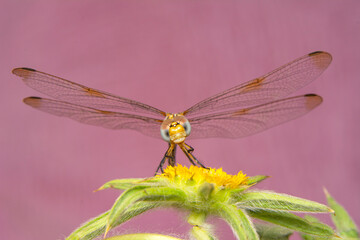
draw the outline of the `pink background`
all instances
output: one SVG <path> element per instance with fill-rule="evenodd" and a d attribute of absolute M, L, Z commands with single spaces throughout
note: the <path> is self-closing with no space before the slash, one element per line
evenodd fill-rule
<path fill-rule="evenodd" d="M 130 130 L 114 131 L 90 126 L 36 111 L 21 102 L 24 97 L 41 95 L 24 85 L 11 71 L 15 67 L 32 67 L 95 88 L 140 101 L 170 112 L 180 111 L 207 97 L 245 81 L 262 75 L 298 57 L 316 50 L 329 51 L 333 56 L 333 62 L 319 79 L 295 94 L 316 93 L 324 97 L 323 104 L 306 116 L 250 137 L 236 140 L 208 139 L 188 141 L 195 149 L 195 155 L 210 167 L 223 167 L 225 171 L 234 174 L 241 170 L 250 175 L 265 174 L 273 176 L 257 187 L 291 194 L 325 203 L 322 187 L 326 187 L 335 198 L 351 211 L 356 223 L 360 224 L 359 126 L 360 48 L 360 1 L 268 1 L 264 2 L 218 1 L 51 1 L 0 1 L 0 17 L 1 35 L 0 39 L 1 87 L 0 101 L 2 112 L 0 120 L 0 230 L 3 239 L 62 239 L 83 222 L 110 208 L 119 193 L 114 190 L 91 192 L 109 179 L 152 176 L 167 146 L 162 140 L 150 138 Z M 146 214 L 116 229 L 115 233 L 149 232 L 174 233 L 185 238 L 189 227 L 183 220 L 183 216 L 173 211 L 161 210 Z M 214 219 L 220 239 L 234 239 L 230 229 L 221 221 Z M 178 162 L 189 165 L 183 154 L 179 152 Z"/>

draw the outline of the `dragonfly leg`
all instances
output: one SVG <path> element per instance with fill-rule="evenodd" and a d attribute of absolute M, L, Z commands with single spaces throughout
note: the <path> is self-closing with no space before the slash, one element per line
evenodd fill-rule
<path fill-rule="evenodd" d="M 188 153 L 192 153 L 194 150 L 194 148 L 184 142 L 185 143 L 183 143 L 186 148 L 188 152 Z"/>
<path fill-rule="evenodd" d="M 167 155 L 168 163 L 169 165 L 174 166 L 175 166 L 176 160 L 176 149 L 177 145 L 174 144 L 172 150 L 171 154 L 168 156 Z"/>
<path fill-rule="evenodd" d="M 201 166 L 199 167 L 208 168 L 206 167 L 198 160 L 197 159 L 192 153 L 194 150 L 194 148 L 193 148 L 189 145 L 185 143 L 181 143 L 180 145 L 179 143 L 179 146 L 183 151 L 188 158 L 191 163 L 196 166 Z"/>
<path fill-rule="evenodd" d="M 167 150 L 164 155 L 164 156 L 160 162 L 160 163 L 155 173 L 155 175 L 160 172 L 163 173 L 163 167 L 167 159 L 169 165 L 174 166 L 176 161 L 175 157 L 176 151 L 176 145 L 174 144 L 169 143 L 169 146 Z"/>

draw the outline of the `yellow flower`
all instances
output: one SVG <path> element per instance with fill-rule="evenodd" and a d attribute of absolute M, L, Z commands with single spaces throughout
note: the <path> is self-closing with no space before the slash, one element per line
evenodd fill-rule
<path fill-rule="evenodd" d="M 267 178 L 267 176 L 261 175 L 248 177 L 240 171 L 237 175 L 229 175 L 221 169 L 207 169 L 194 166 L 187 167 L 180 165 L 167 167 L 162 174 L 146 179 L 140 178 L 118 179 L 107 182 L 100 189 L 111 188 L 125 190 L 118 198 L 110 210 L 87 222 L 72 233 L 67 240 L 92 239 L 102 233 L 106 236 L 109 230 L 142 213 L 155 208 L 175 208 L 188 214 L 187 221 L 192 227 L 191 234 L 194 239 L 215 239 L 211 226 L 205 221 L 210 216 L 216 216 L 225 220 L 231 227 L 237 239 L 243 239 L 260 240 L 259 236 L 253 222 L 254 218 L 269 222 L 298 231 L 328 239 L 332 239 L 335 235 L 331 227 L 317 222 L 313 225 L 307 220 L 290 212 L 334 212 L 329 208 L 322 204 L 284 194 L 258 190 L 248 191 L 249 188 Z M 142 239 L 143 235 L 135 235 Z"/>
<path fill-rule="evenodd" d="M 228 174 L 222 170 L 222 168 L 217 169 L 211 168 L 207 169 L 191 165 L 190 168 L 178 164 L 177 166 L 168 166 L 161 175 L 157 175 L 157 177 L 166 178 L 172 181 L 189 183 L 192 182 L 198 184 L 206 182 L 215 184 L 216 186 L 221 187 L 232 189 L 238 188 L 238 187 L 243 185 L 247 185 L 248 181 L 248 177 L 240 171 L 237 175 L 232 175 Z"/>

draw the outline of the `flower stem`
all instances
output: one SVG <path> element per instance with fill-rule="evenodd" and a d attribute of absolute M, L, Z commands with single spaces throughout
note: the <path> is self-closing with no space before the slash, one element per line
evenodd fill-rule
<path fill-rule="evenodd" d="M 201 240 L 215 240 L 216 238 L 212 233 L 211 229 L 211 225 L 205 223 L 206 217 L 206 213 L 202 212 L 192 212 L 188 217 L 188 223 L 192 225 L 193 227 L 190 232 L 194 239 Z"/>

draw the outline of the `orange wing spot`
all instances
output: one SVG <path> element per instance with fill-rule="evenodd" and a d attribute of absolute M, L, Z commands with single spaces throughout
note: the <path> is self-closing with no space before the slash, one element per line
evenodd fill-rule
<path fill-rule="evenodd" d="M 234 112 L 233 115 L 234 116 L 244 115 L 248 113 L 250 109 L 249 108 L 245 108 Z"/>
<path fill-rule="evenodd" d="M 41 98 L 37 97 L 29 97 L 24 99 L 23 98 L 23 102 L 28 105 L 33 107 L 38 108 L 41 106 Z"/>
<path fill-rule="evenodd" d="M 306 103 L 305 101 L 306 108 L 310 110 L 316 107 L 322 103 L 322 97 L 319 96 L 315 94 L 308 94 L 304 96 Z"/>
<path fill-rule="evenodd" d="M 258 89 L 262 86 L 262 82 L 266 79 L 264 78 L 256 78 L 246 85 L 241 89 L 241 92 L 245 92 L 252 91 Z"/>
<path fill-rule="evenodd" d="M 84 88 L 84 90 L 88 95 L 93 96 L 100 97 L 104 98 L 104 95 L 96 90 L 89 88 Z"/>
<path fill-rule="evenodd" d="M 109 114 L 113 114 L 114 112 L 102 110 L 97 110 L 99 113 L 109 115 Z"/>

